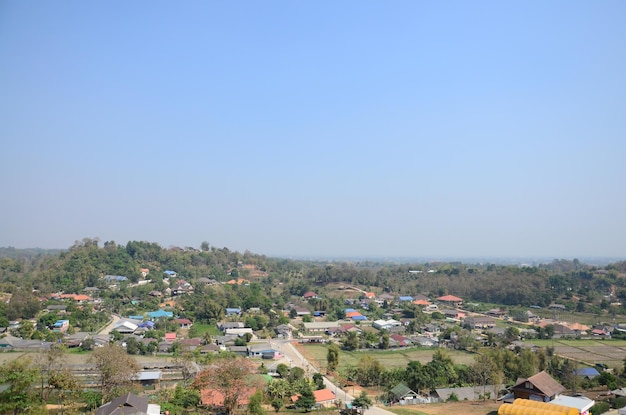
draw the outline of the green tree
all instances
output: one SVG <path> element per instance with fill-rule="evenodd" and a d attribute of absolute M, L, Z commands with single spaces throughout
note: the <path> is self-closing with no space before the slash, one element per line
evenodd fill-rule
<path fill-rule="evenodd" d="M 320 373 L 316 372 L 313 376 L 313 383 L 315 386 L 317 390 L 321 390 L 325 388 L 324 380 L 322 375 Z"/>
<path fill-rule="evenodd" d="M 327 354 L 327 369 L 331 372 L 335 372 L 338 366 L 339 362 L 339 356 L 340 350 L 338 346 L 334 343 L 328 347 Z M 626 364 L 626 358 L 625 360 L 625 366 Z"/>
<path fill-rule="evenodd" d="M 343 348 L 350 351 L 358 349 L 359 343 L 359 341 L 358 336 L 356 332 L 349 332 L 344 340 L 343 344 Z"/>
<path fill-rule="evenodd" d="M 281 399 L 273 399 L 271 402 L 272 407 L 274 408 L 275 412 L 279 412 L 283 405 L 283 400 Z"/>
<path fill-rule="evenodd" d="M 386 331 L 382 334 L 381 339 L 379 344 L 379 348 L 382 349 L 389 349 L 390 345 L 390 339 L 389 335 Z"/>
<path fill-rule="evenodd" d="M 300 409 L 302 409 L 306 412 L 309 412 L 315 405 L 316 401 L 312 390 L 310 386 L 306 384 L 307 386 L 303 388 L 298 399 L 295 403 L 295 406 Z"/>
<path fill-rule="evenodd" d="M 49 378 L 48 384 L 55 390 L 57 394 L 58 402 L 61 407 L 61 415 L 63 414 L 63 409 L 66 404 L 68 399 L 71 399 L 77 395 L 79 391 L 79 382 L 72 372 L 68 368 L 63 368 L 62 370 L 54 372 Z"/>
<path fill-rule="evenodd" d="M 365 391 L 361 391 L 360 395 L 359 396 L 354 398 L 352 402 L 353 407 L 357 408 L 358 412 L 362 414 L 368 409 L 369 409 L 372 404 L 372 402 Z"/>
<path fill-rule="evenodd" d="M 33 384 L 39 375 L 39 370 L 31 364 L 31 358 L 20 358 L 4 364 L 0 368 L 0 385 L 8 385 L 8 388 L 0 392 L 0 413 L 6 413 L 11 412 L 15 415 L 26 411 L 38 403 L 38 399 L 32 387 Z"/>
<path fill-rule="evenodd" d="M 253 415 L 262 415 L 265 413 L 262 407 L 263 395 L 261 390 L 257 390 L 250 398 L 248 406 L 248 412 Z"/>

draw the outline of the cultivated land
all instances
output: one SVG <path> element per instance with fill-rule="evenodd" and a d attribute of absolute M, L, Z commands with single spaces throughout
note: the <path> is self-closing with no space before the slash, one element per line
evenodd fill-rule
<path fill-rule="evenodd" d="M 557 355 L 568 358 L 583 364 L 593 365 L 597 363 L 603 363 L 615 369 L 624 367 L 624 359 L 626 359 L 626 340 L 602 340 L 587 339 L 583 340 L 528 340 L 527 343 L 536 345 L 542 347 L 553 347 Z"/>
<path fill-rule="evenodd" d="M 356 365 L 359 359 L 363 356 L 369 356 L 379 361 L 385 369 L 396 368 L 405 368 L 410 361 L 419 361 L 424 364 L 430 362 L 435 351 L 440 350 L 436 348 L 430 349 L 411 348 L 407 349 L 382 351 L 380 350 L 348 351 L 340 350 L 339 365 L 340 370 L 352 365 Z M 326 367 L 327 359 L 327 346 L 318 344 L 306 344 L 298 347 L 302 354 L 313 364 L 317 367 Z M 462 364 L 471 365 L 474 361 L 476 354 L 468 352 L 448 349 L 444 350 L 452 359 L 457 364 Z"/>

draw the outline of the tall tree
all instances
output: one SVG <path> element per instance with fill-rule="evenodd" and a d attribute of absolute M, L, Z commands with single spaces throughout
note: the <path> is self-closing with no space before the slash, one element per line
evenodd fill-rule
<path fill-rule="evenodd" d="M 39 402 L 38 401 L 32 386 L 39 375 L 39 371 L 37 367 L 31 364 L 31 358 L 20 358 L 4 364 L 0 368 L 0 384 L 8 385 L 8 388 L 0 392 L 0 413 L 7 413 L 12 411 L 14 415 L 24 412 Z"/>
<path fill-rule="evenodd" d="M 332 372 L 336 371 L 337 367 L 339 363 L 339 353 L 340 351 L 338 346 L 334 343 L 329 346 L 327 353 L 327 367 L 328 371 Z M 626 363 L 625 361 L 625 365 L 626 367 Z"/>
<path fill-rule="evenodd" d="M 200 391 L 206 389 L 216 391 L 224 397 L 223 406 L 227 414 L 232 414 L 240 403 L 243 397 L 246 397 L 256 386 L 250 376 L 253 372 L 253 367 L 249 360 L 238 358 L 226 358 L 217 360 L 210 366 L 206 369 L 198 374 L 192 385 L 193 388 Z"/>
<path fill-rule="evenodd" d="M 123 389 L 128 387 L 139 370 L 140 367 L 135 358 L 130 355 L 121 347 L 112 344 L 108 344 L 103 347 L 95 349 L 88 360 L 94 365 L 99 377 L 101 390 L 105 401 L 109 400 L 116 395 L 123 393 Z"/>
<path fill-rule="evenodd" d="M 55 389 L 57 393 L 58 402 L 61 407 L 61 415 L 63 414 L 63 409 L 68 399 L 70 399 L 78 394 L 79 388 L 79 384 L 78 380 L 72 372 L 68 368 L 63 368 L 62 370 L 54 372 L 49 378 L 48 382 L 51 388 Z"/>
<path fill-rule="evenodd" d="M 307 382 L 306 386 L 301 391 L 300 395 L 297 400 L 295 404 L 297 408 L 302 409 L 306 412 L 308 412 L 314 407 L 316 402 L 315 397 L 311 388 Z"/>
<path fill-rule="evenodd" d="M 486 386 L 492 384 L 499 378 L 498 373 L 499 369 L 495 361 L 488 355 L 484 354 L 477 356 L 474 363 L 471 367 L 471 372 L 475 382 L 479 385 L 483 387 L 483 400 L 487 399 Z"/>

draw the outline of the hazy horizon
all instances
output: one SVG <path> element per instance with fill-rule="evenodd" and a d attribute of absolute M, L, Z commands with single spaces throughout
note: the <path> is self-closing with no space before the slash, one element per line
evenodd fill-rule
<path fill-rule="evenodd" d="M 401 1 L 391 3 L 335 2 L 168 2 L 98 3 L 6 0 L 0 4 L 0 141 L 0 182 L 6 194 L 0 206 L 0 246 L 67 249 L 78 239 L 97 236 L 103 241 L 147 240 L 165 246 L 199 246 L 202 241 L 234 250 L 284 257 L 609 258 L 626 258 L 626 162 L 626 54 L 626 3 L 570 1 L 507 3 L 493 1 L 454 4 Z"/>

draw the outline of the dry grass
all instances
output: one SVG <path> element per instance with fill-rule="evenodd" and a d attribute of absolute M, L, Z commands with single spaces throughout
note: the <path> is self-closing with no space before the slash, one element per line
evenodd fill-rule
<path fill-rule="evenodd" d="M 447 415 L 451 414 L 474 415 L 491 415 L 496 413 L 501 404 L 491 401 L 484 402 L 455 402 L 405 406 L 386 407 L 384 408 L 398 415 Z"/>

